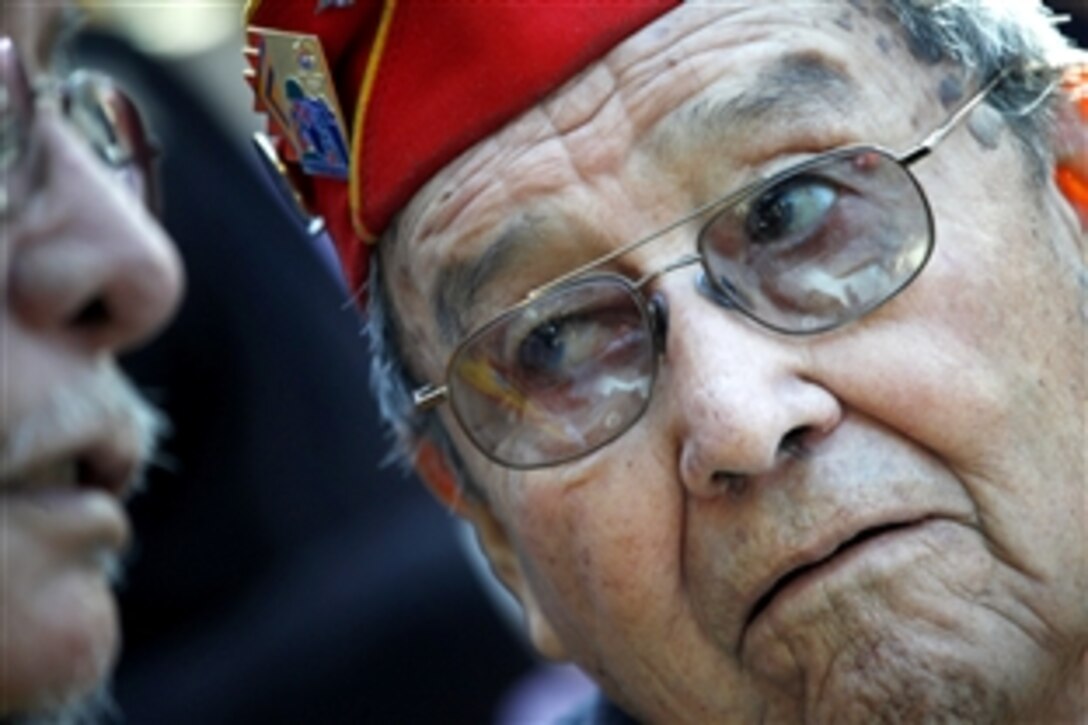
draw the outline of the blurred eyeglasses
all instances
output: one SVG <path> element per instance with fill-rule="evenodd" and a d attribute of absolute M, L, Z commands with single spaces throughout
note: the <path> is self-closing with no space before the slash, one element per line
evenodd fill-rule
<path fill-rule="evenodd" d="M 829 151 L 726 195 L 660 230 L 552 280 L 468 336 L 450 356 L 444 386 L 427 385 L 413 393 L 417 410 L 423 411 L 447 401 L 468 437 L 489 459 L 513 469 L 531 469 L 555 465 L 584 456 L 615 440 L 637 422 L 648 407 L 664 340 L 659 304 L 647 300 L 642 289 L 649 281 L 669 271 L 695 263 L 702 265 L 701 289 L 726 308 L 733 309 L 768 329 L 791 335 L 808 335 L 840 328 L 887 303 L 915 279 L 929 260 L 934 247 L 934 223 L 928 200 L 909 167 L 926 157 L 1005 78 L 1003 73 L 985 85 L 917 146 L 900 155 L 875 146 L 852 146 Z M 706 218 L 697 239 L 697 251 L 637 281 L 597 271 L 601 265 L 697 219 Z"/>
<path fill-rule="evenodd" d="M 158 204 L 155 165 L 157 151 L 151 142 L 135 104 L 107 75 L 79 69 L 62 79 L 49 78 L 31 85 L 17 48 L 10 37 L 0 35 L 0 220 L 18 214 L 42 182 L 41 150 L 34 128 L 36 115 L 45 104 L 54 103 L 75 133 L 84 140 L 114 177 L 142 201 L 152 213 L 158 213 Z"/>

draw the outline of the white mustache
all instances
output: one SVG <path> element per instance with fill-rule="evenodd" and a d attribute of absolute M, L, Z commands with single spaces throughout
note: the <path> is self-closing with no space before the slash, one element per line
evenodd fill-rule
<path fill-rule="evenodd" d="M 142 464 L 150 459 L 161 436 L 168 431 L 169 426 L 164 416 L 141 396 L 112 360 L 104 359 L 93 374 L 53 390 L 41 405 L 17 420 L 10 420 L 6 414 L 0 414 L 0 480 L 10 478 L 42 462 L 44 457 L 55 454 L 58 443 L 77 442 L 105 432 L 112 438 L 125 441 L 128 446 L 134 445 Z"/>

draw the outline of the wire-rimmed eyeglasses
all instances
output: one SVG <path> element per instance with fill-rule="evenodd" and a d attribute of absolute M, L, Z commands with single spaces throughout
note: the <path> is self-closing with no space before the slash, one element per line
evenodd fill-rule
<path fill-rule="evenodd" d="M 42 105 L 54 103 L 77 135 L 83 139 L 114 177 L 139 198 L 153 214 L 158 212 L 158 204 L 155 165 L 157 151 L 151 142 L 135 104 L 107 75 L 78 69 L 63 79 L 48 77 L 34 84 L 30 82 L 18 50 L 10 36 L 0 36 L 0 219 L 8 220 L 21 211 L 42 182 L 41 151 L 35 129 L 35 118 Z"/>
<path fill-rule="evenodd" d="M 952 132 L 1007 74 L 997 75 L 916 146 L 899 155 L 875 145 L 850 146 L 823 153 L 709 203 L 664 228 L 554 279 L 467 336 L 449 358 L 444 386 L 427 385 L 413 392 L 417 410 L 425 411 L 448 400 L 460 425 L 474 445 L 491 460 L 510 468 L 529 469 L 557 465 L 594 452 L 629 430 L 648 408 L 663 342 L 655 306 L 640 290 L 650 280 L 679 267 L 702 263 L 701 287 L 723 305 L 774 331 L 798 336 L 834 330 L 882 306 L 907 287 L 925 267 L 934 247 L 934 220 L 926 195 L 910 169 Z M 709 217 L 697 236 L 697 252 L 637 281 L 597 270 L 608 262 L 701 217 Z"/>

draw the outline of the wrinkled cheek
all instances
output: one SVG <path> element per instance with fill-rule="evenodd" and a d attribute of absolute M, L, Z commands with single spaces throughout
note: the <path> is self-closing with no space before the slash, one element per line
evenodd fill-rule
<path fill-rule="evenodd" d="M 677 507 L 668 496 L 655 495 L 653 479 L 639 481 L 617 480 L 598 475 L 566 487 L 543 485 L 537 490 L 525 492 L 516 502 L 514 527 L 519 538 L 525 566 L 541 604 L 570 648 L 584 652 L 600 641 L 618 642 L 617 632 L 649 631 L 675 605 L 679 577 Z M 630 493 L 635 486 L 641 486 L 639 497 Z"/>
<path fill-rule="evenodd" d="M 920 640 L 913 633 L 890 631 L 875 639 L 862 638 L 839 651 L 818 678 L 813 677 L 800 709 L 805 723 L 913 723 L 937 720 L 952 722 L 1008 722 L 1014 709 L 1006 688 L 1012 683 L 993 676 L 997 670 L 988 670 L 949 647 L 936 636 Z"/>
<path fill-rule="evenodd" d="M 608 556 L 601 539 L 602 532 L 591 522 L 592 516 L 575 496 L 528 495 L 520 503 L 513 534 L 521 539 L 520 546 L 523 564 L 534 592 L 550 619 L 562 629 L 566 639 L 583 636 L 587 632 L 575 632 L 584 626 L 584 612 L 598 606 L 599 591 L 623 585 L 618 581 L 613 582 L 603 560 Z"/>
<path fill-rule="evenodd" d="M 1061 652 L 1039 645 L 1046 639 L 1024 602 L 1016 600 L 1016 576 L 995 560 L 975 533 L 953 524 L 945 524 L 940 531 L 844 571 L 844 576 L 828 576 L 754 627 L 745 643 L 744 658 L 759 680 L 771 686 L 770 702 L 791 703 L 809 722 L 916 722 L 932 718 L 935 713 L 958 713 L 957 718 L 971 722 L 1000 721 L 1039 695 L 1059 675 Z"/>

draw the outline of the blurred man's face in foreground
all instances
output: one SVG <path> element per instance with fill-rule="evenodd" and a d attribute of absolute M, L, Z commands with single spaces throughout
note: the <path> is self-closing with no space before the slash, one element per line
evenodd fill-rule
<path fill-rule="evenodd" d="M 1044 172 L 1033 171 L 1018 140 L 992 108 L 980 107 L 913 171 L 931 204 L 937 240 L 927 267 L 898 297 L 844 328 L 807 338 L 771 333 L 709 295 L 694 265 L 652 279 L 644 290 L 667 315 L 659 367 L 647 410 L 623 436 L 581 458 L 530 471 L 513 470 L 482 455 L 444 408 L 444 421 L 486 502 L 464 504 L 499 574 L 520 597 L 535 644 L 548 655 L 576 660 L 623 707 L 648 722 L 701 722 L 1052 721 L 1084 687 L 1088 630 L 1085 428 L 1088 399 L 1088 244 L 1077 212 Z M 635 35 L 561 91 L 455 161 L 420 191 L 399 220 L 395 245 L 382 249 L 383 272 L 414 372 L 424 380 L 444 380 L 446 362 L 466 335 L 553 278 L 668 225 L 722 195 L 829 149 L 867 142 L 900 152 L 919 142 L 979 86 L 950 65 L 925 63 L 911 53 L 897 27 L 863 3 L 785 2 L 681 7 Z M 520 366 L 538 385 L 543 416 L 578 403 L 556 373 L 624 354 L 614 321 L 627 303 L 616 294 L 588 312 L 508 326 L 486 351 Z M 774 245 L 815 237 L 825 244 L 863 223 L 873 188 L 821 174 L 807 174 L 741 210 Z M 690 253 L 705 220 L 693 220 L 604 266 L 607 270 L 638 281 Z"/>
<path fill-rule="evenodd" d="M 117 654 L 117 618 L 109 578 L 130 534 L 122 503 L 150 454 L 159 421 L 118 372 L 114 357 L 161 327 L 178 302 L 182 278 L 178 257 L 144 203 L 148 181 L 138 162 L 118 157 L 105 161 L 77 128 L 82 122 L 67 115 L 89 104 L 87 99 L 64 102 L 66 69 L 51 66 L 67 16 L 59 3 L 4 2 L 0 9 L 0 73 L 0 166 L 3 176 L 0 203 L 0 432 L 0 716 L 49 712 L 73 705 L 103 682 Z M 84 92 L 104 98 L 110 91 L 96 81 L 82 84 Z"/>

